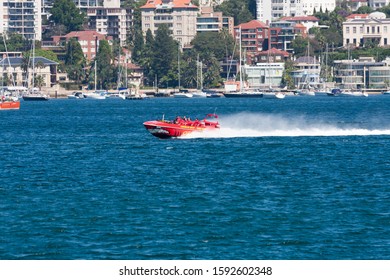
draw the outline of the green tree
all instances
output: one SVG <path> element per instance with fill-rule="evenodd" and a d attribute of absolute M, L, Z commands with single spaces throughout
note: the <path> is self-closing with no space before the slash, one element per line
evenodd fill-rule
<path fill-rule="evenodd" d="M 74 38 L 71 38 L 66 45 L 65 64 L 66 70 L 70 79 L 75 81 L 75 82 L 79 83 L 85 79 L 85 73 L 84 69 L 86 66 L 86 60 L 82 50 L 81 46 L 78 41 Z"/>
<path fill-rule="evenodd" d="M 224 1 L 221 5 L 215 7 L 215 10 L 223 12 L 224 16 L 229 16 L 234 18 L 234 24 L 237 25 L 241 23 L 247 22 L 253 19 L 254 15 L 250 12 L 249 7 L 249 0 L 226 0 L 228 1 Z M 253 7 L 253 5 L 250 6 Z"/>
<path fill-rule="evenodd" d="M 66 32 L 82 30 L 86 17 L 86 15 L 78 9 L 72 0 L 55 0 L 52 7 L 51 11 L 50 21 L 55 25 L 62 25 L 66 27 Z"/>
<path fill-rule="evenodd" d="M 7 50 L 11 52 L 15 51 L 19 51 L 23 52 L 29 50 L 31 44 L 28 39 L 27 41 L 21 34 L 17 33 L 8 33 L 3 37 L 2 41 L 5 39 L 7 47 Z M 5 52 L 5 46 L 4 42 L 0 42 L 0 50 L 1 52 Z"/>
<path fill-rule="evenodd" d="M 153 53 L 154 39 L 154 38 L 150 29 L 149 29 L 146 34 L 145 41 L 141 53 L 141 55 L 137 62 L 142 66 L 146 80 L 145 79 L 145 84 L 150 85 L 150 86 L 154 84 L 155 80 L 155 73 L 152 68 Z"/>
<path fill-rule="evenodd" d="M 144 40 L 142 32 L 142 30 L 138 29 L 135 31 L 135 35 L 133 43 L 132 54 L 132 58 L 133 62 L 138 63 L 139 63 L 140 60 L 142 56 L 142 52 L 144 47 Z"/>
<path fill-rule="evenodd" d="M 116 81 L 116 76 L 114 76 L 114 68 L 112 64 L 113 57 L 112 52 L 110 46 L 106 40 L 100 40 L 99 45 L 98 52 L 95 58 L 96 63 L 97 67 L 97 88 L 106 89 L 111 88 Z M 94 70 L 93 66 L 90 70 Z M 94 77 L 91 74 L 90 77 Z"/>
<path fill-rule="evenodd" d="M 284 87 L 288 87 L 286 88 L 291 89 L 295 88 L 294 82 L 292 77 L 291 74 L 294 70 L 294 68 L 293 61 L 289 59 L 285 63 L 285 68 L 282 77 L 281 86 Z"/>
<path fill-rule="evenodd" d="M 165 86 L 165 82 L 169 80 L 167 76 L 170 70 L 178 72 L 179 71 L 171 68 L 177 67 L 177 62 L 178 46 L 171 36 L 170 37 L 168 26 L 163 24 L 158 27 L 154 41 L 153 48 L 153 55 L 151 63 L 151 66 L 154 72 L 154 73 L 158 73 L 161 84 Z"/>
<path fill-rule="evenodd" d="M 222 81 L 220 74 L 220 67 L 221 69 L 219 62 L 217 58 L 213 56 L 207 62 L 206 67 L 204 67 L 208 70 L 203 74 L 203 84 L 205 88 L 215 87 L 219 87 L 221 85 Z"/>
<path fill-rule="evenodd" d="M 307 53 L 308 42 L 309 42 L 307 38 L 303 38 L 302 36 L 298 36 L 292 41 L 291 46 L 292 47 L 294 51 L 294 55 L 298 57 L 306 55 Z"/>
<path fill-rule="evenodd" d="M 234 40 L 232 36 L 226 32 L 221 32 L 217 33 L 211 32 L 205 32 L 203 33 L 198 33 L 191 43 L 195 49 L 196 53 L 198 53 L 202 59 L 206 59 L 211 57 L 215 57 L 219 60 L 223 60 L 224 57 L 232 55 L 234 46 Z"/>
<path fill-rule="evenodd" d="M 44 77 L 41 75 L 35 75 L 34 80 L 34 86 L 39 88 L 40 90 L 44 84 Z"/>
<path fill-rule="evenodd" d="M 357 14 L 369 14 L 373 12 L 374 11 L 371 7 L 367 6 L 362 6 L 358 8 L 355 12 Z"/>

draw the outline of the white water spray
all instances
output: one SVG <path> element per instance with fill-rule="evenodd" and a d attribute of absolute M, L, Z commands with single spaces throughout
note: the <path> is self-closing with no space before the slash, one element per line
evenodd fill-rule
<path fill-rule="evenodd" d="M 250 137 L 281 137 L 326 136 L 357 136 L 380 135 L 390 135 L 390 124 L 386 127 L 371 129 L 360 127 L 356 124 L 347 126 L 330 124 L 317 119 L 308 119 L 304 116 L 288 117 L 281 115 L 272 114 L 246 113 L 237 114 L 220 117 L 219 121 L 222 128 L 217 130 L 213 130 L 196 133 L 191 133 L 183 138 L 227 138 Z"/>

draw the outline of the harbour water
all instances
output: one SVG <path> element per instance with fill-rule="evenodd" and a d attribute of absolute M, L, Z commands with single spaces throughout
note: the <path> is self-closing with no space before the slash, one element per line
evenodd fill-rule
<path fill-rule="evenodd" d="M 19 111 L 1 111 L 0 156 L 1 179 L 0 190 L 0 259 L 186 259 L 287 259 L 321 259 L 390 259 L 390 157 L 390 96 L 371 96 L 367 98 L 324 97 L 288 97 L 282 100 L 262 99 L 190 99 L 156 98 L 148 100 L 51 100 L 47 102 L 23 102 Z M 159 140 L 145 131 L 142 122 L 163 117 L 167 119 L 180 115 L 200 118 L 217 110 L 221 130 L 172 140 Z"/>

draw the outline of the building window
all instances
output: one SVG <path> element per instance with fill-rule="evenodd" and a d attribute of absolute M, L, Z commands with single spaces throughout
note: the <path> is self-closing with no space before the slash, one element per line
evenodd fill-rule
<path fill-rule="evenodd" d="M 365 30 L 367 30 L 367 34 L 371 33 L 369 31 L 369 27 L 367 25 L 367 29 Z"/>
<path fill-rule="evenodd" d="M 387 38 L 384 38 L 384 45 L 387 45 Z"/>
<path fill-rule="evenodd" d="M 356 34 L 356 27 L 353 27 L 353 33 Z"/>
<path fill-rule="evenodd" d="M 384 33 L 387 33 L 387 26 L 384 26 Z"/>
<path fill-rule="evenodd" d="M 348 27 L 346 27 L 346 34 L 349 34 L 350 30 L 350 28 Z"/>
<path fill-rule="evenodd" d="M 176 33 L 178 35 L 182 35 L 182 30 L 177 30 Z"/>
<path fill-rule="evenodd" d="M 363 27 L 360 27 L 360 32 L 362 35 L 363 31 Z"/>

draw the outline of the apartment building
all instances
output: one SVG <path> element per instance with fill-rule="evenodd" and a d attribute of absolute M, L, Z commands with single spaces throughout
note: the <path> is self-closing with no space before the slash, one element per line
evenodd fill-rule
<path fill-rule="evenodd" d="M 385 17 L 387 16 L 383 13 L 379 12 L 375 12 L 370 14 L 366 17 L 349 19 L 343 23 L 343 47 L 352 46 L 364 46 L 371 42 L 379 46 L 384 47 L 390 47 L 390 19 Z"/>
<path fill-rule="evenodd" d="M 295 23 L 294 21 L 287 21 L 281 20 L 279 21 L 275 21 L 270 24 L 270 43 L 269 48 L 273 48 L 286 51 L 293 54 L 293 49 L 291 45 L 295 38 L 298 36 L 307 37 L 307 31 L 306 27 L 299 23 Z"/>
<path fill-rule="evenodd" d="M 89 62 L 95 57 L 99 47 L 99 40 L 107 40 L 112 41 L 112 37 L 109 37 L 105 35 L 92 30 L 88 30 L 86 31 L 74 31 L 67 34 L 63 36 L 53 36 L 53 46 L 66 45 L 64 44 L 74 37 L 79 43 L 82 49 L 84 55 Z M 44 46 L 46 49 L 50 49 L 49 46 Z"/>
<path fill-rule="evenodd" d="M 133 22 L 133 11 L 120 8 L 120 0 L 105 0 L 101 2 L 96 3 L 103 6 L 89 7 L 87 8 L 87 12 L 89 29 L 94 30 L 100 33 L 105 35 L 110 36 L 115 40 L 119 41 L 121 46 L 124 46 L 126 44 L 127 34 Z"/>
<path fill-rule="evenodd" d="M 201 14 L 197 17 L 196 28 L 197 33 L 202 32 L 219 32 L 223 29 L 227 30 L 230 35 L 234 36 L 234 17 L 227 17 L 223 16 L 222 12 L 214 12 L 212 7 L 207 6 L 201 8 Z"/>
<path fill-rule="evenodd" d="M 253 64 L 252 57 L 264 49 L 269 48 L 265 45 L 268 41 L 269 31 L 269 27 L 261 21 L 256 20 L 252 20 L 252 21 L 245 23 L 239 25 L 234 27 L 235 34 L 235 38 L 241 39 L 241 43 L 243 51 L 246 56 L 247 62 L 249 64 Z M 241 32 L 241 38 L 239 37 Z"/>
<path fill-rule="evenodd" d="M 41 1 L 37 0 L 0 0 L 0 16 L 1 20 L 0 25 L 0 33 L 4 34 L 8 32 L 13 33 L 17 33 L 23 35 L 26 39 L 33 40 L 35 37 L 35 40 L 41 40 L 42 36 L 41 29 L 42 31 L 41 7 Z"/>
<path fill-rule="evenodd" d="M 256 0 L 256 10 L 257 12 L 256 19 L 265 22 L 270 22 L 278 19 L 282 17 L 289 16 L 295 17 L 296 16 L 302 16 L 313 15 L 314 11 L 333 11 L 336 6 L 336 0 Z"/>
<path fill-rule="evenodd" d="M 198 6 L 192 4 L 191 0 L 148 0 L 146 4 L 141 7 L 142 26 L 142 30 L 145 35 L 149 28 L 154 35 L 161 24 L 167 24 L 173 38 L 181 43 L 182 46 L 189 45 L 192 40 L 196 35 L 197 29 L 197 18 L 199 11 Z"/>

